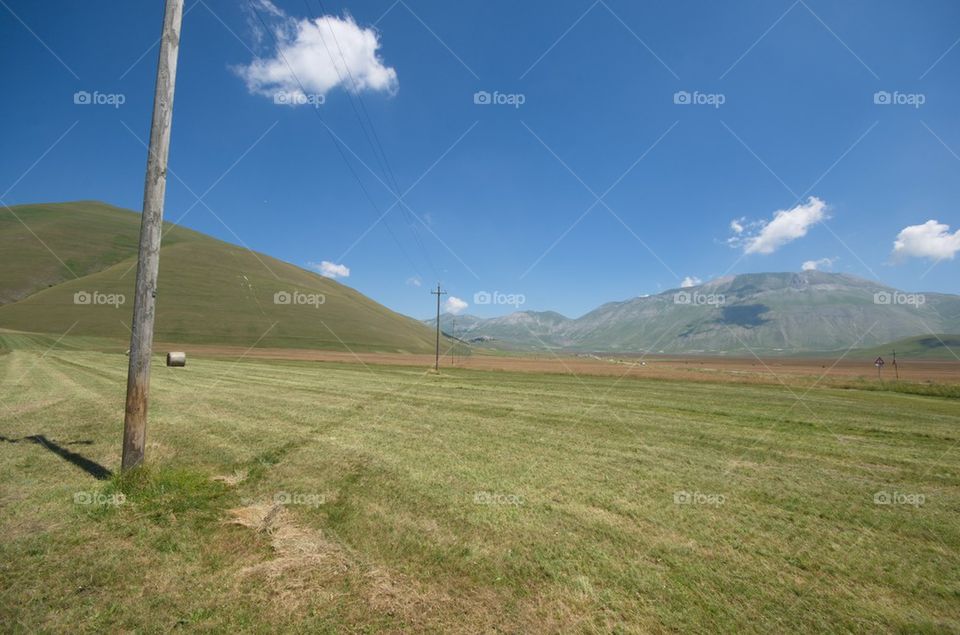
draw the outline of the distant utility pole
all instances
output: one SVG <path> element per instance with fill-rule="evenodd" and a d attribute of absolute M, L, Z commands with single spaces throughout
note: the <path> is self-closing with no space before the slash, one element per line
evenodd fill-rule
<path fill-rule="evenodd" d="M 456 332 L 456 327 L 455 316 L 451 316 L 451 331 L 454 342 L 452 352 L 452 365 L 456 366 L 458 362 L 458 343 Z"/>
<path fill-rule="evenodd" d="M 162 34 L 161 38 L 146 173 L 134 301 L 125 411 L 122 459 L 122 470 L 127 471 L 143 463 L 146 441 L 147 409 L 160 246 L 162 234 L 163 212 L 175 82 L 184 0 L 166 0 Z"/>
<path fill-rule="evenodd" d="M 894 349 L 892 353 L 893 357 L 893 361 L 892 361 L 895 372 L 896 380 L 899 381 L 899 371 L 896 356 L 896 352 Z"/>
<path fill-rule="evenodd" d="M 436 340 L 436 353 L 435 370 L 439 371 L 440 343 L 440 306 L 441 296 L 447 294 L 447 292 L 441 290 L 440 284 L 438 283 L 436 291 L 431 291 L 431 293 L 437 296 Z"/>

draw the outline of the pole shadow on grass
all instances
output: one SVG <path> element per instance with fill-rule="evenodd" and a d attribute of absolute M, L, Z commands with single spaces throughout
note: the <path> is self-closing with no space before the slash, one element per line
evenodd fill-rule
<path fill-rule="evenodd" d="M 17 440 L 0 435 L 0 440 L 9 443 L 30 442 L 41 446 L 86 472 L 98 480 L 108 480 L 112 475 L 111 470 L 90 459 L 69 450 L 48 439 L 43 435 L 30 435 Z M 91 444 L 87 441 L 77 441 L 76 444 Z"/>

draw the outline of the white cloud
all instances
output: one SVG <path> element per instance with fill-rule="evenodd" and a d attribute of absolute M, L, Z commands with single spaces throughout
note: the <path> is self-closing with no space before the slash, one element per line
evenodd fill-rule
<path fill-rule="evenodd" d="M 312 19 L 297 19 L 289 16 L 267 0 L 260 0 L 258 4 L 273 18 L 275 23 L 271 28 L 277 46 L 264 57 L 257 57 L 248 64 L 234 67 L 233 71 L 244 80 L 249 92 L 273 98 L 277 103 L 294 104 L 314 103 L 306 99 L 305 92 L 314 95 L 325 95 L 334 88 L 341 87 L 355 93 L 365 90 L 395 92 L 399 86 L 395 69 L 384 65 L 378 54 L 380 44 L 378 32 L 371 28 L 361 28 L 349 14 L 341 18 L 330 14 Z M 256 26 L 254 33 L 257 42 L 263 38 L 262 28 Z"/>
<path fill-rule="evenodd" d="M 468 303 L 461 299 L 451 295 L 444 304 L 444 311 L 450 314 L 455 315 L 459 314 L 469 306 Z"/>
<path fill-rule="evenodd" d="M 960 249 L 960 229 L 953 233 L 949 233 L 950 227 L 935 220 L 928 220 L 925 224 L 909 226 L 900 231 L 894 243 L 893 255 L 900 260 L 910 257 L 927 258 L 935 260 L 952 259 Z"/>
<path fill-rule="evenodd" d="M 286 14 L 270 0 L 254 0 L 254 4 L 262 10 L 265 11 L 275 17 L 286 18 Z"/>
<path fill-rule="evenodd" d="M 826 269 L 829 270 L 833 265 L 837 258 L 825 258 L 827 257 L 816 260 L 807 260 L 802 263 L 802 271 L 814 271 L 822 269 Z"/>
<path fill-rule="evenodd" d="M 406 284 L 411 286 L 418 287 L 422 287 L 422 282 L 419 276 L 412 276 L 406 280 Z"/>
<path fill-rule="evenodd" d="M 777 210 L 770 221 L 761 220 L 745 223 L 745 218 L 732 221 L 730 226 L 735 235 L 727 240 L 728 244 L 734 247 L 742 247 L 745 254 L 771 254 L 784 245 L 806 235 L 809 229 L 827 217 L 827 204 L 821 199 L 811 196 L 807 201 L 788 210 Z"/>
<path fill-rule="evenodd" d="M 340 277 L 345 278 L 350 276 L 350 269 L 346 265 L 333 263 L 328 261 L 323 261 L 319 263 L 308 262 L 308 266 L 322 275 L 329 278 L 336 278 Z"/>
<path fill-rule="evenodd" d="M 688 288 L 696 286 L 702 284 L 703 281 L 699 278 L 695 276 L 686 276 L 681 282 L 681 288 Z"/>

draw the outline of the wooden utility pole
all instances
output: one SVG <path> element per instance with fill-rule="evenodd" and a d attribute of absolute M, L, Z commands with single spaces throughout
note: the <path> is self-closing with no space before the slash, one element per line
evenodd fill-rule
<path fill-rule="evenodd" d="M 441 296 L 447 294 L 447 292 L 441 290 L 440 284 L 438 283 L 436 291 L 431 291 L 431 293 L 437 296 L 436 339 L 436 353 L 435 370 L 439 371 L 440 343 L 440 306 Z"/>
<path fill-rule="evenodd" d="M 184 0 L 166 0 L 162 34 L 161 38 L 146 173 L 134 301 L 125 411 L 122 462 L 122 470 L 127 471 L 143 463 L 146 441 L 147 410 L 160 247 L 162 234 L 163 212 L 175 82 Z"/>
<path fill-rule="evenodd" d="M 896 352 L 894 349 L 892 353 L 893 357 L 893 365 L 895 372 L 896 380 L 899 381 L 899 371 L 896 356 Z"/>

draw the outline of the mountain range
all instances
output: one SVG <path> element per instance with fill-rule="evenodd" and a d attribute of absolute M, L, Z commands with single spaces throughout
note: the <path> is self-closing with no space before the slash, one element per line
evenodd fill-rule
<path fill-rule="evenodd" d="M 484 319 L 469 315 L 441 315 L 441 328 L 450 335 L 479 344 L 509 349 L 558 349 L 576 351 L 639 353 L 757 354 L 762 355 L 844 351 L 851 348 L 867 348 L 903 338 L 960 332 L 960 295 L 904 292 L 879 283 L 846 274 L 814 271 L 796 273 L 754 273 L 723 277 L 699 285 L 669 290 L 659 294 L 605 304 L 578 318 L 569 318 L 555 312 L 518 311 L 504 316 Z"/>
<path fill-rule="evenodd" d="M 920 352 L 935 352 L 950 334 L 960 334 L 960 296 L 937 293 L 909 293 L 846 274 L 811 271 L 799 273 L 759 273 L 728 276 L 699 285 L 603 305 L 576 319 L 549 311 L 520 311 L 494 318 L 442 315 L 443 332 L 482 348 L 624 353 L 682 353 L 760 355 L 824 353 L 881 346 L 896 339 L 915 338 L 910 345 Z M 433 352 L 435 321 L 422 322 L 395 312 L 343 284 L 305 269 L 174 224 L 165 223 L 157 301 L 156 341 L 160 342 L 415 353 Z M 128 340 L 140 220 L 138 213 L 93 201 L 0 207 L 0 329 L 43 333 L 94 336 Z"/>

